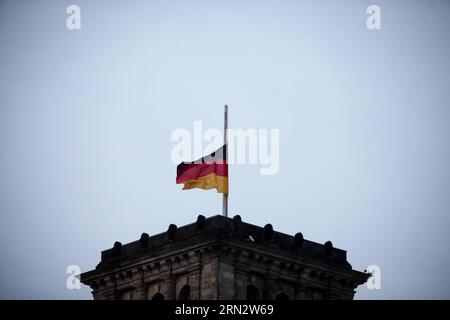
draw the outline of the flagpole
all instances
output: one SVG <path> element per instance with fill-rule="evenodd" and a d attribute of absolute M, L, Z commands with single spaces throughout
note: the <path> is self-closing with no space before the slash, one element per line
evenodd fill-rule
<path fill-rule="evenodd" d="M 225 155 L 225 159 L 223 160 L 227 161 L 228 154 L 227 141 L 228 118 L 228 107 L 226 104 L 224 107 L 224 145 L 226 150 Z M 223 216 L 228 217 L 228 193 L 223 193 Z"/>

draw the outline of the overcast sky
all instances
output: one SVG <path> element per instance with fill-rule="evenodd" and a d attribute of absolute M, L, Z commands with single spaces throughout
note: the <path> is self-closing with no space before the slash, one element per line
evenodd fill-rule
<path fill-rule="evenodd" d="M 221 196 L 214 191 L 193 190 L 183 191 L 175 182 L 176 165 L 171 160 L 171 133 L 178 128 L 193 130 L 194 120 L 201 120 L 205 128 L 223 128 L 223 104 L 230 105 L 229 124 L 231 128 L 280 129 L 280 169 L 277 175 L 261 177 L 259 165 L 234 165 L 230 167 L 230 215 L 240 214 L 244 221 L 259 225 L 271 223 L 275 230 L 291 234 L 301 231 L 306 239 L 322 243 L 330 239 L 335 246 L 348 251 L 348 260 L 357 271 L 374 264 L 381 267 L 381 290 L 369 290 L 364 286 L 358 287 L 356 299 L 450 298 L 448 274 L 450 267 L 450 59 L 450 2 L 442 0 L 338 1 L 248 1 L 238 0 L 216 1 L 82 1 L 34 1 L 0 0 L 0 298 L 22 298 L 91 299 L 90 289 L 66 290 L 66 267 L 75 264 L 88 272 L 100 261 L 100 251 L 112 247 L 115 240 L 125 243 L 138 239 L 143 231 L 153 235 L 165 231 L 171 222 L 181 226 L 195 221 L 198 214 L 209 216 L 221 213 Z M 373 3 L 381 6 L 382 30 L 369 31 L 366 26 L 366 8 Z M 81 30 L 66 29 L 66 7 L 73 3 L 81 7 Z"/>

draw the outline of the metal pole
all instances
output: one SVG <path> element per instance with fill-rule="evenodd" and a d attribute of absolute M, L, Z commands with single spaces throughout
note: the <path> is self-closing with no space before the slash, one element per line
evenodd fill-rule
<path fill-rule="evenodd" d="M 227 148 L 227 138 L 228 120 L 228 107 L 226 104 L 224 107 L 224 147 Z M 226 217 L 228 217 L 228 193 L 223 193 L 223 215 Z M 227 149 L 225 153 L 227 155 L 226 156 L 224 160 L 227 161 L 228 151 Z"/>

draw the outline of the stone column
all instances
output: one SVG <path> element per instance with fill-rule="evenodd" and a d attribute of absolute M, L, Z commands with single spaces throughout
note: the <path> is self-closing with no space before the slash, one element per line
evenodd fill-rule
<path fill-rule="evenodd" d="M 307 288 L 300 284 L 297 284 L 295 288 L 295 300 L 306 300 L 308 299 L 307 294 Z"/>
<path fill-rule="evenodd" d="M 200 290 L 201 290 L 200 286 L 201 278 L 201 274 L 200 270 L 196 270 L 189 274 L 189 278 L 188 283 L 190 287 L 190 296 L 191 300 L 200 300 L 201 298 L 200 294 L 201 294 Z"/>
<path fill-rule="evenodd" d="M 202 264 L 201 283 L 201 300 L 214 300 L 218 299 L 218 262 L 217 257 L 216 259 L 212 259 Z"/>
<path fill-rule="evenodd" d="M 271 275 L 267 275 L 265 280 L 263 294 L 263 299 L 266 300 L 273 300 L 276 298 L 274 297 L 275 291 L 276 281 L 275 277 Z"/>
<path fill-rule="evenodd" d="M 170 276 L 164 280 L 162 284 L 161 291 L 161 292 L 164 296 L 165 300 L 176 300 L 176 285 L 175 278 L 172 276 Z"/>
<path fill-rule="evenodd" d="M 136 288 L 135 292 L 135 296 L 134 299 L 137 300 L 147 300 L 147 290 L 145 286 L 141 285 L 140 287 Z"/>
<path fill-rule="evenodd" d="M 118 295 L 116 284 L 116 280 L 117 280 L 115 275 L 111 275 L 106 281 L 106 285 L 108 287 L 105 289 L 103 294 L 106 300 L 119 300 L 120 298 L 119 293 Z"/>
<path fill-rule="evenodd" d="M 234 295 L 236 300 L 246 300 L 247 298 L 248 273 L 247 271 L 241 268 L 235 268 L 235 280 L 234 289 L 235 293 Z"/>
<path fill-rule="evenodd" d="M 190 287 L 191 300 L 202 300 L 202 294 L 201 290 L 202 290 L 201 284 L 202 280 L 202 255 L 200 251 L 196 251 L 190 254 L 193 260 L 195 259 L 195 263 L 192 263 L 192 268 L 189 273 L 188 279 L 188 283 Z"/>
<path fill-rule="evenodd" d="M 117 294 L 113 291 L 107 291 L 109 292 L 105 292 L 103 296 L 104 296 L 105 300 L 118 300 L 120 299 Z"/>
<path fill-rule="evenodd" d="M 138 270 L 140 282 L 138 286 L 135 290 L 135 294 L 133 298 L 135 300 L 147 300 L 147 289 L 144 283 L 144 270 L 141 268 L 138 269 Z"/>
<path fill-rule="evenodd" d="M 231 300 L 235 299 L 235 273 L 234 266 L 230 263 L 222 261 L 218 263 L 218 300 Z"/>

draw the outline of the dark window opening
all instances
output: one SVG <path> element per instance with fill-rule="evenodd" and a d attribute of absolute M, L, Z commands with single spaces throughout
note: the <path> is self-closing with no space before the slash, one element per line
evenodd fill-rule
<path fill-rule="evenodd" d="M 289 296 L 287 294 L 283 293 L 279 293 L 275 298 L 275 300 L 290 300 Z"/>
<path fill-rule="evenodd" d="M 180 291 L 178 300 L 191 300 L 190 297 L 190 287 L 189 285 L 184 285 Z"/>
<path fill-rule="evenodd" d="M 163 294 L 159 293 L 156 293 L 152 298 L 152 300 L 159 301 L 161 301 L 165 299 Z"/>
<path fill-rule="evenodd" d="M 247 300 L 260 300 L 260 295 L 258 289 L 253 285 L 248 285 L 247 288 Z"/>

